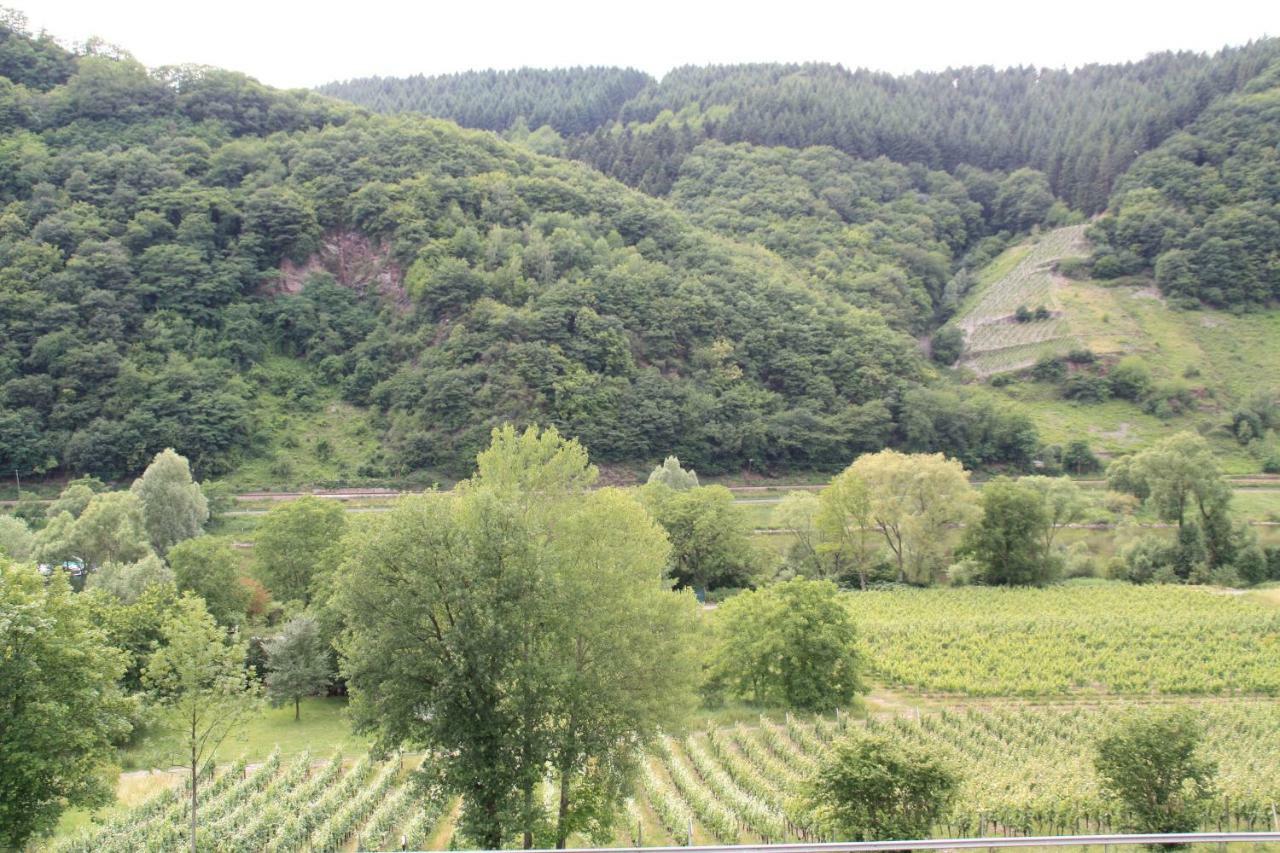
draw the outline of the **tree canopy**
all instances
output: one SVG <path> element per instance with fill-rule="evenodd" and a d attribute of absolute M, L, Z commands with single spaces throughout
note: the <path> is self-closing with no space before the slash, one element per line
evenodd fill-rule
<path fill-rule="evenodd" d="M 569 833 L 607 828 L 628 777 L 635 746 L 655 738 L 660 726 L 676 724 L 693 699 L 698 661 L 690 646 L 697 611 L 691 594 L 672 592 L 664 576 L 669 547 L 665 535 L 633 497 L 612 489 L 584 492 L 596 474 L 580 444 L 562 439 L 555 430 L 494 430 L 491 446 L 478 459 L 478 474 L 454 491 L 404 499 L 393 509 L 350 531 L 338 583 L 338 602 L 352 615 L 339 647 L 358 726 L 376 732 L 380 743 L 438 749 L 440 758 L 422 771 L 464 799 L 460 828 L 474 842 L 493 849 L 521 835 L 531 845 L 542 819 L 533 792 L 546 776 L 554 778 L 560 799 L 550 841 L 562 846 Z"/>
<path fill-rule="evenodd" d="M 23 849 L 29 839 L 52 832 L 64 808 L 103 806 L 114 799 L 114 787 L 104 769 L 114 760 L 114 744 L 130 731 L 130 709 L 118 684 L 126 666 L 126 655 L 112 646 L 90 617 L 89 603 L 72 592 L 60 572 L 46 582 L 32 567 L 15 564 L 0 556 L 0 848 Z"/>

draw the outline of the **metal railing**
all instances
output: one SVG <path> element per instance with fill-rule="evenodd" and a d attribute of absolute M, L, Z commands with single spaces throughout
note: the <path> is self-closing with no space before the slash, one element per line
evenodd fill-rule
<path fill-rule="evenodd" d="M 1280 843 L 1280 832 L 1203 832 L 1171 834 L 1129 834 L 928 839 L 869 842 L 792 843 L 749 845 L 644 847 L 636 848 L 571 848 L 567 850 L 534 850 L 525 853 L 872 853 L 876 851 L 911 850 L 940 850 L 1012 847 L 1060 847 L 1183 844 Z"/>

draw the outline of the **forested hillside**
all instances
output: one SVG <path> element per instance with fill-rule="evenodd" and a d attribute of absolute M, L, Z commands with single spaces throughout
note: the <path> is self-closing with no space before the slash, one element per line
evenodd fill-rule
<path fill-rule="evenodd" d="M 269 397 L 304 412 L 330 389 L 373 412 L 383 446 L 349 475 L 382 476 L 418 469 L 464 471 L 492 425 L 506 420 L 551 422 L 582 439 L 601 460 L 644 459 L 675 451 L 710 471 L 743 465 L 828 466 L 894 439 L 894 400 L 925 371 L 913 343 L 874 314 L 813 286 L 775 255 L 709 235 L 670 208 L 577 165 L 535 157 L 492 136 L 427 119 L 374 117 L 313 94 L 270 90 L 239 74 L 203 68 L 147 70 L 127 56 L 76 56 L 9 31 L 5 41 L 40 57 L 41 75 L 4 84 L 3 213 L 0 217 L 0 467 L 29 475 L 60 470 L 115 478 L 138 470 L 155 451 L 171 445 L 188 456 L 202 476 L 227 471 L 259 451 L 276 426 L 262 408 Z"/>
<path fill-rule="evenodd" d="M 1014 408 L 967 389 L 941 389 L 918 344 L 959 308 L 981 268 L 1030 231 L 1076 222 L 1104 205 L 1116 177 L 1144 150 L 1095 229 L 1094 276 L 1152 271 L 1168 294 L 1223 305 L 1262 305 L 1276 296 L 1275 75 L 1276 39 L 1208 55 L 1162 54 L 1137 63 L 1064 72 L 984 68 L 898 78 L 822 65 L 677 69 L 659 83 L 636 71 L 594 68 L 356 81 L 327 88 L 382 111 L 435 112 L 507 138 L 412 114 L 381 116 L 310 92 L 274 90 L 236 72 L 189 66 L 148 70 L 118 49 L 89 46 L 74 53 L 10 20 L 0 32 L 0 467 L 24 475 L 132 475 L 159 449 L 177 447 L 205 478 L 250 466 L 286 481 L 298 435 L 325 428 L 305 445 L 332 481 L 464 474 L 495 423 L 549 423 L 581 439 L 601 462 L 646 462 L 673 452 L 702 471 L 824 469 L 883 446 L 951 453 L 972 466 L 1030 466 L 1041 450 L 1036 430 Z M 936 339 L 933 358 L 949 366 L 963 341 Z"/>
<path fill-rule="evenodd" d="M 1280 299 L 1280 96 L 1280 62 L 1236 93 L 1215 103 L 1193 124 L 1138 160 L 1118 184 L 1107 215 L 1090 234 L 1099 246 L 1093 265 L 1094 274 L 1106 278 L 1152 270 L 1163 293 L 1185 304 L 1201 302 L 1216 306 L 1260 307 Z"/>
<path fill-rule="evenodd" d="M 699 224 L 740 240 L 761 244 L 806 272 L 819 286 L 863 307 L 881 312 L 892 325 L 920 335 L 953 308 L 966 276 L 952 277 L 958 267 L 982 266 L 1010 237 L 1037 226 L 1064 221 L 1070 214 L 1060 202 L 1056 204 L 1042 175 L 1026 169 L 1005 177 L 966 167 L 957 177 L 917 165 L 905 166 L 882 158 L 862 161 L 825 146 L 798 150 L 709 142 L 699 146 L 683 162 L 669 198 Z"/>
<path fill-rule="evenodd" d="M 515 71 L 473 71 L 433 77 L 418 75 L 405 78 L 371 77 L 327 84 L 318 89 L 324 94 L 354 102 L 381 113 L 416 112 L 453 120 L 462 126 L 497 131 L 509 130 L 520 119 L 533 129 L 545 125 L 562 134 L 587 133 L 615 118 L 625 103 L 655 81 L 645 73 L 630 69 L 590 67 L 565 69 L 540 69 L 526 68 Z"/>
<path fill-rule="evenodd" d="M 333 84 L 324 91 L 374 108 L 400 107 L 455 118 L 463 124 L 497 130 L 511 127 L 526 102 L 530 107 L 523 117 L 531 128 L 544 123 L 575 137 L 566 141 L 568 153 L 646 192 L 665 195 L 674 183 L 681 161 L 704 139 L 789 147 L 830 146 L 860 159 L 880 157 L 951 171 L 963 164 L 1006 172 L 1029 166 L 1046 174 L 1053 192 L 1075 208 L 1091 214 L 1105 207 L 1114 182 L 1137 157 L 1195 120 L 1216 97 L 1239 90 L 1280 55 L 1280 41 L 1268 39 L 1208 56 L 1187 52 L 1157 54 L 1134 64 L 1088 66 L 1072 71 L 1024 67 L 998 70 L 987 66 L 899 76 L 822 64 L 796 65 L 770 64 L 678 68 L 626 101 L 610 121 L 597 122 L 589 136 L 577 129 L 595 122 L 601 98 L 581 97 L 594 87 L 576 79 L 566 90 L 546 87 L 551 72 L 520 71 L 503 77 L 510 95 L 473 97 L 466 109 L 456 105 L 474 91 L 479 78 L 471 75 Z M 540 121 L 535 115 L 558 115 L 571 95 L 582 105 L 574 120 Z"/>

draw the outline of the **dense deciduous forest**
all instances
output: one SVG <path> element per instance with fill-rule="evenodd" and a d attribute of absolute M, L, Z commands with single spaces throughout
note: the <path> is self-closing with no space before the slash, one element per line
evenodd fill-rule
<path fill-rule="evenodd" d="M 1161 291 L 1185 304 L 1207 303 L 1219 307 L 1258 307 L 1280 299 L 1280 174 L 1276 154 L 1280 144 L 1280 64 L 1275 64 L 1240 91 L 1213 104 L 1194 123 L 1142 157 L 1120 181 L 1107 215 L 1090 234 L 1099 247 L 1092 264 L 1095 276 L 1118 276 L 1152 269 Z"/>
<path fill-rule="evenodd" d="M 744 464 L 834 465 L 854 447 L 876 448 L 894 434 L 893 400 L 924 377 L 924 366 L 911 341 L 880 318 L 812 285 L 775 256 L 711 236 L 669 207 L 574 164 L 538 158 L 489 136 L 427 119 L 373 117 L 313 94 L 273 91 L 235 73 L 196 68 L 148 70 L 126 56 L 67 56 L 57 47 L 9 31 L 5 40 L 50 54 L 48 75 L 5 86 L 6 112 L 17 120 L 3 140 L 3 333 L 1 465 L 29 473 L 62 468 L 114 478 L 139 469 L 158 448 L 178 446 L 203 476 L 233 467 L 268 425 L 257 419 L 257 396 L 274 390 L 303 407 L 316 383 L 333 383 L 351 400 L 382 412 L 387 454 L 369 461 L 369 470 L 464 469 L 493 424 L 509 419 L 558 423 L 606 460 L 643 458 L 674 449 L 710 470 Z M 282 376 L 262 364 L 273 353 L 295 357 L 301 367 Z M 348 254 L 325 266 L 334 245 Z"/>
<path fill-rule="evenodd" d="M 428 111 L 504 134 L 505 140 L 428 117 L 376 115 L 311 92 L 274 90 L 238 73 L 191 66 L 146 69 L 121 50 L 91 44 L 74 53 L 10 20 L 0 33 L 0 467 L 35 476 L 50 472 L 125 477 L 165 446 L 179 447 L 202 477 L 227 472 L 260 452 L 275 427 L 264 399 L 306 412 L 325 393 L 371 411 L 378 445 L 351 473 L 377 479 L 423 470 L 462 475 L 496 423 L 553 423 L 606 462 L 646 461 L 674 451 L 701 470 L 827 468 L 882 446 L 947 452 L 974 466 L 1031 466 L 1041 447 L 1030 420 L 964 388 L 942 389 L 916 342 L 950 317 L 982 266 L 1020 235 L 1102 209 L 1116 177 L 1144 150 L 1096 228 L 1099 276 L 1151 268 L 1169 294 L 1224 305 L 1264 304 L 1276 291 L 1274 152 L 1275 39 L 1207 55 L 1162 53 L 1137 63 L 1063 71 L 982 68 L 898 78 L 835 67 L 769 65 L 675 70 L 659 83 L 628 69 L 480 72 L 442 78 L 354 81 L 325 88 L 382 111 Z"/>

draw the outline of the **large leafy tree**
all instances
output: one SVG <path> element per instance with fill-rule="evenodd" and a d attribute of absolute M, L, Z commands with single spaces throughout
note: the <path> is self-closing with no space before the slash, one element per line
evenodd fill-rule
<path fill-rule="evenodd" d="M 334 501 L 308 496 L 271 508 L 257 529 L 254 547 L 254 568 L 260 580 L 269 588 L 276 599 L 284 601 L 295 600 L 308 603 L 317 590 L 316 584 L 332 567 L 334 558 L 332 549 L 341 537 L 347 523 L 346 512 Z"/>
<path fill-rule="evenodd" d="M 267 657 L 265 685 L 268 698 L 275 707 L 292 701 L 295 709 L 295 720 L 299 720 L 301 698 L 322 692 L 332 683 L 333 675 L 329 650 L 324 642 L 314 617 L 303 615 L 294 618 L 285 624 L 279 634 L 266 642 L 265 647 Z"/>
<path fill-rule="evenodd" d="M 1207 441 L 1196 433 L 1180 432 L 1128 458 L 1120 458 L 1108 468 L 1108 482 L 1137 496 L 1154 509 L 1160 519 L 1178 525 L 1179 541 L 1203 540 L 1204 557 L 1210 567 L 1216 567 L 1232 562 L 1234 548 L 1229 513 L 1232 492 Z M 1197 531 L 1185 530 L 1193 525 Z"/>
<path fill-rule="evenodd" d="M 79 557 L 88 566 L 101 566 L 107 563 L 136 563 L 153 552 L 146 533 L 143 504 L 132 492 L 106 492 L 92 496 L 77 517 L 65 511 L 50 519 L 48 524 L 37 536 L 33 554 L 42 562 L 53 563 Z"/>
<path fill-rule="evenodd" d="M 674 490 L 661 481 L 647 483 L 641 493 L 646 506 L 667 533 L 672 545 L 669 561 L 669 574 L 679 584 L 702 590 L 713 587 L 740 587 L 749 583 L 755 568 L 757 557 L 752 547 L 750 523 L 742 509 L 735 504 L 732 493 L 724 486 L 708 486 Z"/>
<path fill-rule="evenodd" d="M 438 782 L 463 797 L 462 830 L 475 842 L 494 849 L 520 835 L 528 846 L 543 818 L 534 792 L 547 772 L 556 774 L 560 798 L 553 841 L 604 825 L 621 790 L 632 750 L 687 706 L 693 685 L 688 639 L 694 623 L 692 598 L 670 592 L 661 574 L 668 546 L 660 530 L 631 498 L 614 491 L 584 494 L 596 475 L 582 448 L 553 431 L 496 429 L 491 446 L 478 457 L 478 474 L 454 492 L 410 498 L 349 534 L 335 601 L 346 614 L 347 628 L 340 647 L 358 726 L 378 732 L 380 743 L 438 749 Z"/>
<path fill-rule="evenodd" d="M 553 569 L 555 621 L 551 626 L 555 687 L 548 716 L 552 735 L 549 761 L 559 790 L 552 842 L 563 849 L 570 835 L 584 833 L 595 839 L 611 839 L 613 812 L 626 787 L 638 744 L 651 740 L 659 730 L 678 726 L 690 708 L 700 670 L 690 642 L 698 614 L 692 593 L 671 593 L 664 578 L 669 546 L 662 530 L 634 498 L 617 489 L 604 489 L 578 499 L 552 531 L 549 542 Z"/>
<path fill-rule="evenodd" d="M 982 511 L 980 518 L 965 530 L 963 549 L 981 565 L 981 580 L 993 584 L 1042 584 L 1052 579 L 1055 566 L 1044 551 L 1045 531 L 1053 526 L 1042 493 L 1032 487 L 1007 478 L 999 478 L 986 484 L 981 491 L 980 500 Z"/>
<path fill-rule="evenodd" d="M 929 582 L 943 566 L 948 547 L 950 529 L 970 519 L 975 514 L 974 497 L 967 473 L 958 461 L 946 458 L 941 454 L 907 454 L 887 450 L 859 457 L 844 473 L 865 485 L 868 504 L 863 522 L 880 534 L 896 567 L 899 581 Z"/>
<path fill-rule="evenodd" d="M 156 456 L 140 478 L 134 481 L 131 489 L 142 501 L 145 526 L 152 545 L 158 553 L 165 555 L 174 544 L 199 536 L 209 516 L 208 504 L 199 484 L 192 479 L 188 459 L 167 448 Z"/>
<path fill-rule="evenodd" d="M 225 539 L 209 536 L 201 536 L 180 542 L 168 551 L 167 560 L 173 572 L 174 581 L 180 592 L 192 592 L 203 599 L 210 614 L 222 625 L 237 625 L 243 623 L 249 603 L 250 592 L 241 582 L 241 560 Z"/>
<path fill-rule="evenodd" d="M 110 802 L 115 794 L 109 773 L 104 772 L 114 757 L 113 744 L 129 732 L 129 706 L 118 687 L 127 659 L 92 622 L 88 602 L 73 594 L 61 572 L 45 582 L 31 566 L 19 566 L 0 557 L 0 848 L 22 850 L 30 838 L 51 832 L 63 810 L 69 807 L 96 807 Z"/>

